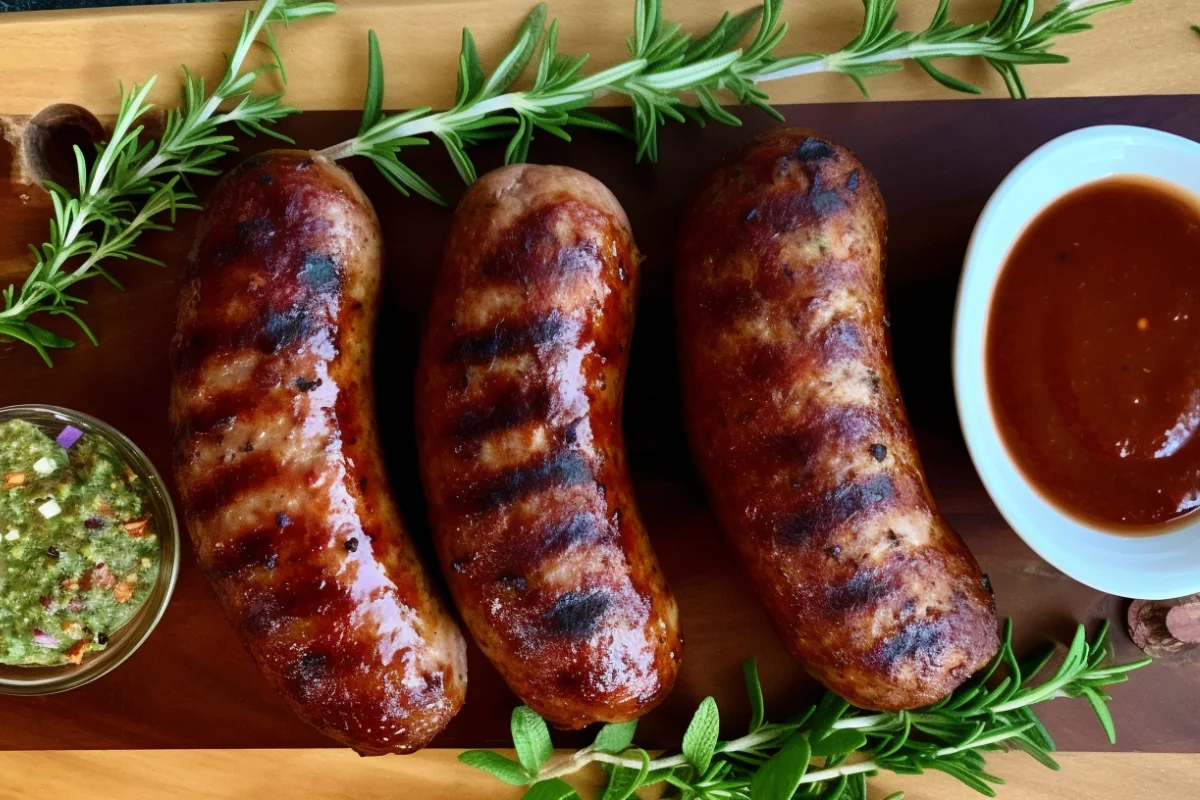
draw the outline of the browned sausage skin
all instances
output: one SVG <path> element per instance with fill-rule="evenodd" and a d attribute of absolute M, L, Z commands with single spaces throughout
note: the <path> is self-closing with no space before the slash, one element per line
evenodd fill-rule
<path fill-rule="evenodd" d="M 198 557 L 239 636 L 271 682 L 305 720 L 361 753 L 409 752 L 426 744 L 460 708 L 466 690 L 465 642 L 436 595 L 406 535 L 388 486 L 374 427 L 371 357 L 381 275 L 381 237 L 374 210 L 348 173 L 319 156 L 299 151 L 278 151 L 248 159 L 221 182 L 207 204 L 182 291 L 172 352 L 171 419 L 175 436 L 175 465 L 184 516 Z"/>
<path fill-rule="evenodd" d="M 976 561 L 936 510 L 926 485 L 890 359 L 883 277 L 886 211 L 874 179 L 850 152 L 810 132 L 780 129 L 759 138 L 708 176 L 684 219 L 676 281 L 679 346 L 689 440 L 716 514 L 790 652 L 820 681 L 857 706 L 885 710 L 919 707 L 940 700 L 992 657 L 999 644 L 993 603 Z"/>
<path fill-rule="evenodd" d="M 557 727 L 576 728 L 598 721 L 625 721 L 643 714 L 666 696 L 677 673 L 681 645 L 675 602 L 661 574 L 636 507 L 625 462 L 621 423 L 621 400 L 639 276 L 639 259 L 624 211 L 606 187 L 581 172 L 560 167 L 518 165 L 491 172 L 473 186 L 458 206 L 422 341 L 417 379 L 416 416 L 420 462 L 437 548 L 458 608 L 476 641 L 522 700 Z"/>

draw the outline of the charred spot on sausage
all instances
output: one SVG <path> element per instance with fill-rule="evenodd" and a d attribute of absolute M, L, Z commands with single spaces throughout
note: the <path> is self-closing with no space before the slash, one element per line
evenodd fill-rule
<path fill-rule="evenodd" d="M 212 555 L 212 568 L 215 573 L 226 575 L 236 574 L 245 569 L 259 567 L 274 568 L 279 560 L 274 548 L 274 538 L 271 531 L 262 529 L 246 534 L 225 547 L 214 548 Z"/>
<path fill-rule="evenodd" d="M 882 505 L 894 498 L 896 491 L 891 477 L 886 474 L 876 474 L 862 482 L 841 486 L 827 492 L 807 507 L 786 519 L 780 527 L 777 536 L 786 544 L 799 544 L 813 536 L 828 533 L 860 512 Z"/>
<path fill-rule="evenodd" d="M 328 254 L 313 252 L 308 252 L 305 257 L 299 273 L 299 278 L 315 291 L 320 292 L 328 292 L 340 285 L 341 279 L 336 263 Z"/>
<path fill-rule="evenodd" d="M 292 673 L 292 679 L 307 683 L 321 679 L 328 673 L 329 657 L 327 653 L 311 651 L 301 655 L 296 661 Z"/>
<path fill-rule="evenodd" d="M 807 162 L 824 159 L 830 157 L 833 153 L 832 149 L 827 142 L 819 138 L 810 136 L 803 141 L 796 150 L 796 154 L 802 161 Z"/>
<path fill-rule="evenodd" d="M 240 221 L 234 225 L 234 234 L 240 244 L 249 244 L 255 242 L 273 231 L 273 223 L 268 217 L 262 216 Z"/>
<path fill-rule="evenodd" d="M 492 478 L 482 481 L 473 488 L 474 502 L 481 510 L 492 510 L 525 495 L 554 486 L 574 486 L 593 480 L 593 473 L 587 462 L 579 453 L 560 449 L 538 462 L 509 469 Z"/>
<path fill-rule="evenodd" d="M 945 622 L 925 619 L 910 621 L 897 632 L 884 640 L 877 646 L 874 653 L 875 659 L 882 668 L 890 670 L 896 667 L 900 661 L 931 654 L 942 646 L 945 630 Z"/>
<path fill-rule="evenodd" d="M 830 610 L 840 613 L 872 605 L 888 595 L 890 589 L 886 582 L 877 578 L 874 570 L 859 568 L 845 584 L 828 587 L 826 591 L 826 603 Z"/>
<path fill-rule="evenodd" d="M 279 473 L 279 463 L 271 454 L 258 451 L 247 455 L 236 461 L 213 468 L 206 476 L 185 489 L 192 516 L 198 519 L 205 519 L 220 507 L 246 492 L 251 491 L 273 479 Z"/>
<path fill-rule="evenodd" d="M 469 335 L 454 342 L 446 353 L 447 362 L 484 362 L 556 342 L 570 330 L 569 320 L 555 309 L 547 315 L 522 326 L 500 325 L 485 333 Z"/>
<path fill-rule="evenodd" d="M 546 387 L 540 386 L 527 389 L 521 386 L 514 386 L 500 392 L 488 407 L 467 409 L 455 424 L 454 435 L 460 439 L 474 439 L 488 434 L 518 426 L 531 420 L 545 418 L 549 411 L 550 395 Z"/>
<path fill-rule="evenodd" d="M 309 379 L 301 377 L 296 379 L 294 383 L 297 389 L 301 392 L 306 393 L 322 385 L 322 379 L 318 378 L 314 379 Z"/>
<path fill-rule="evenodd" d="M 869 450 L 871 456 L 878 462 L 882 462 L 886 457 L 888 452 L 886 446 L 876 443 L 870 445 Z"/>
<path fill-rule="evenodd" d="M 600 522 L 592 513 L 582 511 L 563 522 L 551 523 L 544 527 L 541 539 L 544 543 L 539 551 L 542 557 L 566 549 L 572 545 L 585 544 L 597 539 L 603 530 Z"/>
<path fill-rule="evenodd" d="M 497 581 L 506 589 L 518 591 L 524 591 L 527 587 L 526 581 L 523 577 L 510 573 L 505 573 L 497 577 Z"/>
<path fill-rule="evenodd" d="M 263 327 L 260 348 L 264 352 L 269 353 L 276 352 L 282 348 L 298 342 L 308 335 L 310 328 L 310 322 L 306 309 L 299 306 L 292 306 L 281 311 L 272 311 L 268 313 L 266 321 Z"/>
<path fill-rule="evenodd" d="M 551 629 L 555 632 L 573 638 L 582 638 L 593 632 L 597 626 L 600 619 L 612 603 L 612 597 L 606 590 L 599 589 L 587 591 L 569 591 L 560 596 L 547 616 Z"/>
<path fill-rule="evenodd" d="M 826 187 L 822 175 L 818 173 L 814 178 L 808 197 L 814 212 L 820 217 L 826 217 L 845 210 L 846 206 L 841 195 L 837 189 Z"/>
<path fill-rule="evenodd" d="M 353 553 L 357 551 L 359 543 L 357 537 L 350 537 L 343 542 L 343 547 L 346 552 Z"/>

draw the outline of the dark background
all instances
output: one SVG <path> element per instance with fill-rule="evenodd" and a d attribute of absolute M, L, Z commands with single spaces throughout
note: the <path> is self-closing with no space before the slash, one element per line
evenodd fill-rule
<path fill-rule="evenodd" d="M 89 7 L 105 7 L 135 5 L 158 5 L 189 2 L 210 2 L 214 0 L 0 0 L 0 12 L 9 11 L 25 11 L 88 8 Z"/>

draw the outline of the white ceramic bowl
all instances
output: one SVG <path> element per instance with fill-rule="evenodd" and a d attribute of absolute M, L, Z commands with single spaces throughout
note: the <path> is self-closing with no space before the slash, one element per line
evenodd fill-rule
<path fill-rule="evenodd" d="M 1152 176 L 1200 195 L 1200 143 L 1155 130 L 1128 126 L 1100 126 L 1075 131 L 1047 143 L 1021 162 L 997 188 L 978 220 L 967 251 L 956 304 L 953 341 L 953 373 L 958 414 L 972 460 L 990 496 L 1011 527 L 1046 561 L 1082 583 L 1115 595 L 1146 599 L 1172 598 L 1200 591 L 1200 515 L 1184 518 L 1167 532 L 1141 536 L 1118 535 L 1064 513 L 1035 489 L 1014 462 L 1003 441 L 990 404 L 984 356 L 989 307 L 998 276 L 1011 249 L 1028 224 L 1053 201 L 1077 187 L 1105 177 L 1124 174 Z"/>

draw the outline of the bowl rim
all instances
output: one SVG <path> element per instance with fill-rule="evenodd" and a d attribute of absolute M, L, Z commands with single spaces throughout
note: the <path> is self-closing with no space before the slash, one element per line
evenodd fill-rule
<path fill-rule="evenodd" d="M 0 694 L 23 696 L 41 696 L 60 693 L 84 686 L 108 674 L 124 663 L 141 647 L 157 627 L 172 599 L 180 570 L 182 545 L 180 527 L 168 486 L 155 466 L 138 445 L 114 426 L 88 414 L 65 407 L 48 404 L 27 403 L 0 407 L 0 421 L 24 416 L 51 415 L 77 422 L 115 442 L 123 450 L 133 455 L 136 463 L 129 465 L 146 477 L 153 502 L 159 504 L 166 513 L 167 530 L 159 530 L 161 556 L 166 556 L 169 537 L 170 550 L 169 563 L 160 563 L 158 582 L 164 586 L 156 606 L 142 606 L 120 630 L 136 624 L 141 628 L 122 652 L 107 660 L 86 660 L 75 668 L 60 674 L 39 677 L 36 673 L 61 667 L 36 665 L 13 667 L 30 671 L 31 678 L 0 677 Z M 139 621 L 138 615 L 148 613 Z"/>
<path fill-rule="evenodd" d="M 1073 557 L 1061 548 L 1051 546 L 1049 531 L 1023 529 L 1018 504 L 1000 484 L 1013 473 L 1029 491 L 1021 500 L 1032 502 L 1057 522 L 1107 539 L 1113 548 L 1144 549 L 1151 546 L 1145 542 L 1183 535 L 1195 535 L 1200 527 L 1200 515 L 1189 523 L 1178 523 L 1163 533 L 1144 536 L 1121 535 L 1121 526 L 1105 527 L 1102 522 L 1082 519 L 1063 510 L 1034 485 L 1017 465 L 1001 435 L 987 386 L 987 373 L 983 349 L 985 345 L 992 297 L 1009 253 L 1029 224 L 1056 200 L 1088 183 L 1118 175 L 1142 176 L 1161 181 L 1192 195 L 1200 194 L 1200 183 L 1189 184 L 1137 169 L 1120 169 L 1123 156 L 1095 162 L 1099 165 L 1107 164 L 1112 168 L 1078 180 L 1073 178 L 1046 203 L 1015 213 L 1020 227 L 1002 254 L 983 251 L 985 235 L 1026 180 L 1082 147 L 1109 142 L 1135 148 L 1166 148 L 1200 160 L 1200 143 L 1161 130 L 1129 125 L 1098 125 L 1071 131 L 1038 147 L 1007 174 L 988 199 L 972 232 L 965 254 L 957 292 L 952 327 L 952 377 L 958 419 L 970 458 L 990 498 L 1011 529 L 1042 559 L 1077 581 L 1110 594 L 1147 599 L 1168 599 L 1200 591 L 1200 563 L 1165 577 L 1160 574 L 1145 575 L 1115 562 L 1102 569 L 1076 553 Z M 971 297 L 985 291 L 984 312 L 968 320 L 965 307 Z M 968 404 L 967 396 L 982 392 L 982 403 Z M 977 378 L 983 385 L 981 390 L 970 383 Z M 990 463 L 998 452 L 1001 464 Z"/>

